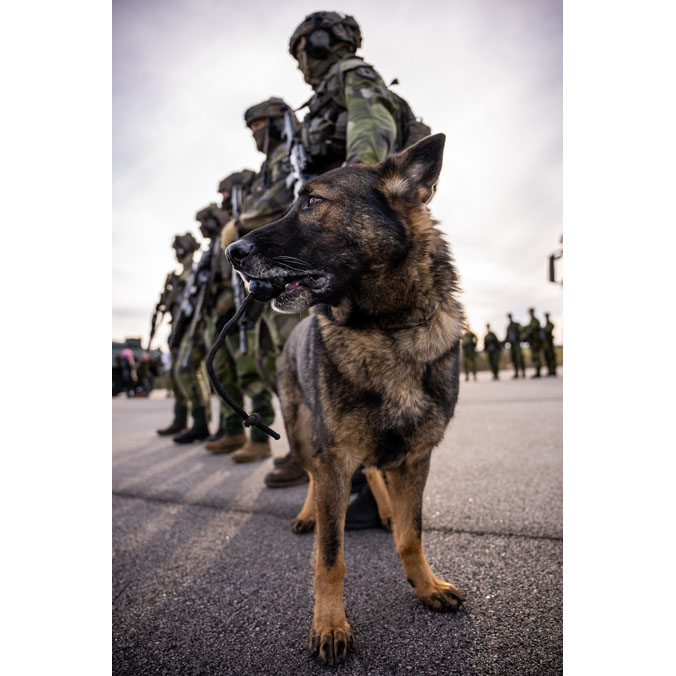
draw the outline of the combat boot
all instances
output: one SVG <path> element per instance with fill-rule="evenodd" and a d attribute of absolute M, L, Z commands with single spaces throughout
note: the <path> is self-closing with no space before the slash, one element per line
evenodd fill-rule
<path fill-rule="evenodd" d="M 187 423 L 187 416 L 188 410 L 186 405 L 181 405 L 176 403 L 174 407 L 174 419 L 170 426 L 166 428 L 156 430 L 157 434 L 161 436 L 165 436 L 174 435 L 186 429 Z"/>
<path fill-rule="evenodd" d="M 234 451 L 244 446 L 247 441 L 245 434 L 230 435 L 226 433 L 218 439 L 205 444 L 205 449 L 211 453 L 216 454 L 226 454 Z"/>
<path fill-rule="evenodd" d="M 207 438 L 207 442 L 212 442 L 216 441 L 226 435 L 226 430 L 225 423 L 223 417 L 220 420 L 219 426 L 216 432 L 212 435 Z"/>
<path fill-rule="evenodd" d="M 174 443 L 185 444 L 206 439 L 209 435 L 209 431 L 206 419 L 206 410 L 203 406 L 194 408 L 192 413 L 193 417 L 193 426 L 184 433 L 173 438 Z"/>
<path fill-rule="evenodd" d="M 245 445 L 233 453 L 232 458 L 233 462 L 242 463 L 251 462 L 261 460 L 271 456 L 271 451 L 269 441 L 255 442 L 250 439 L 246 441 Z"/>
<path fill-rule="evenodd" d="M 345 530 L 359 530 L 383 527 L 378 511 L 377 503 L 367 483 L 365 483 L 354 499 L 350 503 L 347 509 L 345 524 Z"/>
<path fill-rule="evenodd" d="M 293 457 L 289 455 L 289 460 L 285 462 L 274 470 L 265 476 L 264 481 L 267 487 L 274 488 L 282 488 L 306 483 L 310 480 L 304 469 L 297 463 Z"/>
<path fill-rule="evenodd" d="M 278 456 L 273 459 L 273 465 L 276 467 L 280 467 L 293 459 L 290 450 L 286 455 L 282 456 Z"/>

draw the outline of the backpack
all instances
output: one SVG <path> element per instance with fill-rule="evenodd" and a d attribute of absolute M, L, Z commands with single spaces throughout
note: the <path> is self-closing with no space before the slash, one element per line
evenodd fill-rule
<path fill-rule="evenodd" d="M 431 128 L 423 122 L 421 118 L 416 118 L 408 102 L 390 89 L 388 89 L 396 105 L 397 109 L 394 116 L 397 127 L 397 152 L 401 152 L 406 148 L 432 133 Z"/>

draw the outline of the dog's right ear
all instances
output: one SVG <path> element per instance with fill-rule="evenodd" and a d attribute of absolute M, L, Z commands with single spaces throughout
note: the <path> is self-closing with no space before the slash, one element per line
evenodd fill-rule
<path fill-rule="evenodd" d="M 434 193 L 441 169 L 445 139 L 445 134 L 437 134 L 426 137 L 403 151 L 386 159 L 382 164 L 381 178 L 377 187 L 392 200 L 401 199 L 425 204 L 430 200 Z"/>

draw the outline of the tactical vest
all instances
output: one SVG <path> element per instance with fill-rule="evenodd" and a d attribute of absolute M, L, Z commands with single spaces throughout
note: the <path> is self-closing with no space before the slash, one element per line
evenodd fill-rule
<path fill-rule="evenodd" d="M 431 129 L 421 121 L 416 119 L 408 103 L 386 87 L 375 69 L 357 56 L 349 56 L 331 67 L 308 103 L 309 112 L 304 118 L 301 130 L 301 139 L 312 160 L 311 172 L 321 173 L 340 166 L 345 160 L 348 113 L 343 100 L 345 73 L 352 71 L 365 78 L 379 83 L 392 99 L 392 112 L 397 128 L 396 152 L 400 151 L 431 133 Z"/>

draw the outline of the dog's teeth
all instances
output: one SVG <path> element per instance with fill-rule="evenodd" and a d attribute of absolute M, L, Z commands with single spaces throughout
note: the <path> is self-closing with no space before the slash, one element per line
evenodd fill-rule
<path fill-rule="evenodd" d="M 292 283 L 286 283 L 285 285 L 285 289 L 293 288 L 292 287 Z"/>

